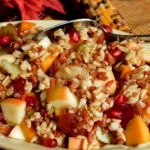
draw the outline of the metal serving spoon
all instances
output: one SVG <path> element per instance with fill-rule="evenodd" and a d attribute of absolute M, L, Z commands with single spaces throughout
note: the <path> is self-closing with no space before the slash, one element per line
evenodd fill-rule
<path fill-rule="evenodd" d="M 37 40 L 41 38 L 43 35 L 48 34 L 49 36 L 53 36 L 54 31 L 59 28 L 65 28 L 73 24 L 73 23 L 82 22 L 87 22 L 92 23 L 99 27 L 104 31 L 102 32 L 109 34 L 110 37 L 120 38 L 123 39 L 127 39 L 135 37 L 140 38 L 142 38 L 142 40 L 150 41 L 150 34 L 144 35 L 146 34 L 141 35 L 131 34 L 124 32 L 119 31 L 118 33 L 113 32 L 109 32 L 100 22 L 99 20 L 94 20 L 87 18 L 83 18 L 81 19 L 77 19 L 69 21 L 66 21 L 62 23 L 56 25 L 52 27 L 50 27 L 38 33 L 33 39 Z"/>

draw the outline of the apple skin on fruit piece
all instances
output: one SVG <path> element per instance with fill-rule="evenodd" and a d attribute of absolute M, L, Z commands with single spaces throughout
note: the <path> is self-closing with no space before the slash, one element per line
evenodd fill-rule
<path fill-rule="evenodd" d="M 60 87 L 56 87 L 47 89 L 47 102 L 52 104 L 56 110 L 59 110 L 70 107 L 75 108 L 77 107 L 78 101 L 77 97 L 73 94 L 67 86 L 64 86 Z"/>
<path fill-rule="evenodd" d="M 126 142 L 127 145 L 132 146 L 145 143 L 150 141 L 150 134 L 149 129 L 143 120 L 142 117 L 137 115 L 138 116 L 136 116 L 128 122 L 127 126 L 125 130 Z"/>
<path fill-rule="evenodd" d="M 9 124 L 12 125 L 17 125 L 21 123 L 24 118 L 26 111 L 26 102 L 22 100 L 14 98 L 10 98 L 3 100 L 1 103 L 2 112 L 4 116 L 5 121 Z"/>

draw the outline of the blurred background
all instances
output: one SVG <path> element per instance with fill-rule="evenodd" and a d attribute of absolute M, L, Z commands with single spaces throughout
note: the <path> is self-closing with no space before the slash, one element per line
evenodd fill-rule
<path fill-rule="evenodd" d="M 91 14 L 89 15 L 86 10 L 89 9 L 90 11 L 94 11 L 98 12 L 95 5 L 99 5 L 99 3 L 102 3 L 107 7 L 109 6 L 105 5 L 105 4 L 110 3 L 121 15 L 121 16 L 127 23 L 134 33 L 150 33 L 150 0 L 0 0 L 1 1 L 0 10 L 0 22 L 22 20 L 22 19 L 26 20 L 33 19 L 31 20 L 44 19 L 62 19 L 67 20 L 84 17 L 91 17 Z M 92 8 L 88 5 L 93 5 L 95 9 L 90 9 Z M 126 30 L 127 32 L 127 29 L 122 28 L 122 30 Z M 102 4 L 100 6 L 101 9 Z M 103 18 L 103 14 L 102 12 L 102 16 Z M 104 18 L 105 20 L 105 16 L 104 14 Z M 118 29 L 120 29 L 119 26 Z"/>

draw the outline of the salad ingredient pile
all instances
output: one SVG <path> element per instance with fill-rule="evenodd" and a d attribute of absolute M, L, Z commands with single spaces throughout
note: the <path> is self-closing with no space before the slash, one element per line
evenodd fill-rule
<path fill-rule="evenodd" d="M 132 39 L 120 41 L 108 40 L 102 30 L 89 23 L 76 23 L 72 25 L 69 30 L 57 29 L 54 33 L 53 40 L 46 36 L 37 41 L 33 40 L 34 35 L 40 32 L 40 28 L 34 23 L 24 21 L 17 25 L 8 24 L 8 25 L 0 28 L 0 133 L 6 136 L 49 147 L 62 147 L 72 149 L 98 149 L 108 144 L 118 144 L 132 146 L 149 142 L 150 138 L 149 126 L 150 124 L 150 61 L 150 44 L 136 39 Z"/>

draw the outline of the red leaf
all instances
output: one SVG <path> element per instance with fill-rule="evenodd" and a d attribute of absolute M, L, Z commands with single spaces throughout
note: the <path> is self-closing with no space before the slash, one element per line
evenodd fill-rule
<path fill-rule="evenodd" d="M 43 11 L 43 10 L 45 7 L 48 8 L 55 10 L 63 14 L 67 14 L 66 13 L 63 7 L 63 6 L 59 0 L 13 0 L 15 1 L 9 0 L 3 0 L 4 5 L 10 8 L 15 8 L 16 4 L 17 5 L 19 9 L 23 20 L 28 20 L 39 19 L 39 12 Z"/>
<path fill-rule="evenodd" d="M 15 0 L 15 2 L 16 2 L 21 13 L 22 19 L 25 20 L 35 19 L 39 19 L 38 13 L 41 11 L 42 11 L 43 0 L 38 0 L 38 2 L 37 4 L 37 0 L 24 0 L 26 1 L 22 0 Z"/>
<path fill-rule="evenodd" d="M 2 3 L 6 6 L 10 8 L 14 8 L 15 4 L 14 5 L 14 1 L 10 0 L 2 0 Z"/>
<path fill-rule="evenodd" d="M 63 14 L 67 14 L 66 13 L 61 2 L 58 0 L 44 0 L 44 6 L 48 8 L 50 8 L 59 12 Z"/>

